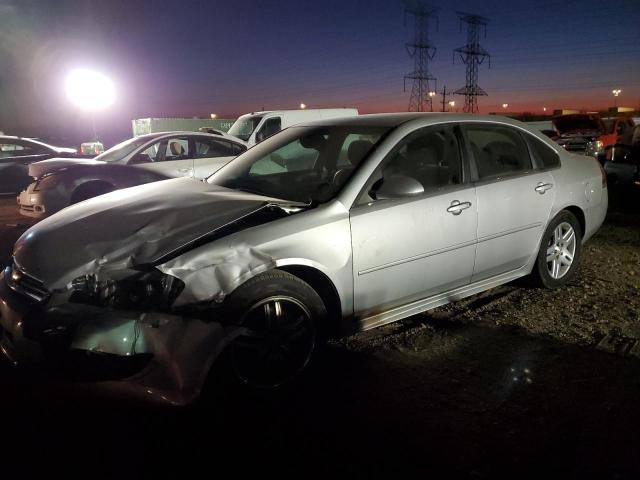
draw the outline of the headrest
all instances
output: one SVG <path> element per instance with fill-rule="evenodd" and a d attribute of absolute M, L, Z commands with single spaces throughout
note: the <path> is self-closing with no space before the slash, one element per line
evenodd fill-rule
<path fill-rule="evenodd" d="M 357 166 L 372 148 L 374 144 L 368 140 L 356 140 L 349 145 L 347 154 L 349 162 L 354 166 Z"/>

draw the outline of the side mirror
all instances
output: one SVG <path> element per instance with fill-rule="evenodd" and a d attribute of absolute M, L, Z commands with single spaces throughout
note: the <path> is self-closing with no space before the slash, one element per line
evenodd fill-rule
<path fill-rule="evenodd" d="M 390 199 L 408 197 L 418 195 L 424 193 L 424 187 L 419 181 L 411 177 L 404 175 L 392 175 L 391 177 L 384 179 L 379 187 L 373 193 L 374 199 Z"/>

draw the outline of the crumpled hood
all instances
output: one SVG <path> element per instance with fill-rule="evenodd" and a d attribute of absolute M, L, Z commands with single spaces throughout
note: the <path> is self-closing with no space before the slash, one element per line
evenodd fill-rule
<path fill-rule="evenodd" d="M 14 252 L 15 261 L 27 272 L 43 282 L 49 290 L 65 289 L 73 279 L 82 275 L 111 271 L 126 270 L 135 265 L 149 263 L 200 237 L 261 208 L 267 204 L 285 204 L 284 201 L 228 189 L 188 178 L 166 180 L 112 192 L 66 208 L 33 226 L 17 241 Z"/>
<path fill-rule="evenodd" d="M 39 178 L 48 173 L 67 167 L 75 165 L 98 165 L 105 164 L 106 162 L 89 159 L 71 158 L 54 158 L 52 159 L 44 160 L 30 164 L 28 172 L 29 176 L 36 178 Z"/>

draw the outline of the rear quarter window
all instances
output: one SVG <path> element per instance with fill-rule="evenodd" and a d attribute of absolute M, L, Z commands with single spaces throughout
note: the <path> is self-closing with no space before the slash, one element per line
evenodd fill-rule
<path fill-rule="evenodd" d="M 527 142 L 531 150 L 532 155 L 536 162 L 538 168 L 555 168 L 560 166 L 560 159 L 557 153 L 550 147 L 543 142 L 530 135 L 526 135 Z"/>

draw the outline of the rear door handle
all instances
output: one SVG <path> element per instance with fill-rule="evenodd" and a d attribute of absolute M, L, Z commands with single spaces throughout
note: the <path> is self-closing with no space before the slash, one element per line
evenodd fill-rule
<path fill-rule="evenodd" d="M 548 183 L 544 183 L 541 182 L 535 187 L 535 191 L 539 193 L 540 194 L 544 194 L 545 192 L 553 187 L 553 184 Z"/>
<path fill-rule="evenodd" d="M 454 200 L 453 202 L 452 200 L 451 206 L 447 208 L 447 212 L 448 212 L 454 215 L 459 215 L 463 212 L 462 211 L 471 207 L 471 202 L 459 202 L 458 200 Z"/>

